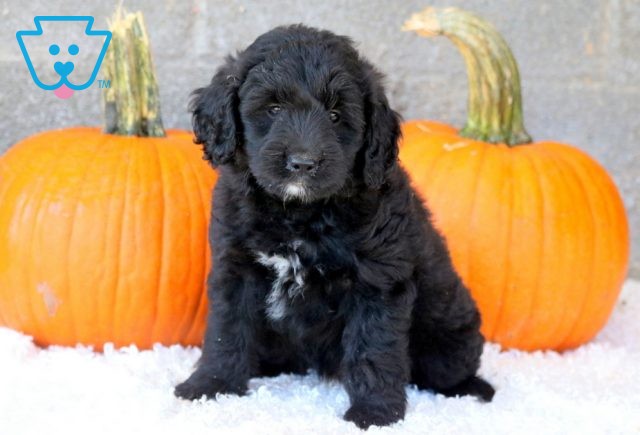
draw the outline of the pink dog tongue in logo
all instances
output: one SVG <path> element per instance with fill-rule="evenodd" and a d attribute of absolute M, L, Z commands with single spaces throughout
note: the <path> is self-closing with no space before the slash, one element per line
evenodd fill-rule
<path fill-rule="evenodd" d="M 71 97 L 74 93 L 74 91 L 65 85 L 63 84 L 58 88 L 54 90 L 54 93 L 58 98 L 63 99 L 67 99 Z"/>

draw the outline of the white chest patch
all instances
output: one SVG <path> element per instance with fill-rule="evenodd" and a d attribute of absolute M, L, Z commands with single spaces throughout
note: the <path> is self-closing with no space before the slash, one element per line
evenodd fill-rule
<path fill-rule="evenodd" d="M 284 200 L 287 201 L 293 199 L 300 199 L 304 201 L 307 196 L 308 192 L 304 184 L 298 183 L 289 183 L 284 190 Z"/>
<path fill-rule="evenodd" d="M 279 255 L 275 254 L 270 256 L 261 251 L 256 252 L 257 260 L 260 264 L 270 268 L 274 271 L 275 275 L 271 290 L 267 298 L 267 314 L 271 319 L 276 320 L 282 319 L 285 315 L 288 301 L 302 294 L 304 286 L 305 272 L 302 268 L 299 256 L 295 253 L 284 255 Z"/>

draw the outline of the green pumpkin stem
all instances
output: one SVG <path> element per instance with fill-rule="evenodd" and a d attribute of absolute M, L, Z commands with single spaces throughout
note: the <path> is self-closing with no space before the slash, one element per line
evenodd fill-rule
<path fill-rule="evenodd" d="M 110 87 L 104 90 L 105 133 L 147 137 L 164 137 L 165 135 L 160 113 L 159 91 L 153 68 L 148 38 L 141 12 L 124 14 L 119 7 L 110 23 L 112 39 L 104 60 L 104 68 L 105 78 L 110 81 Z"/>
<path fill-rule="evenodd" d="M 423 11 L 415 14 L 404 23 L 403 31 L 416 31 L 419 35 L 428 37 L 443 35 L 450 39 L 457 47 L 465 61 L 469 84 L 468 119 L 460 134 L 476 140 L 511 145 L 526 144 L 532 141 L 523 124 L 523 117 L 520 78 L 516 62 L 510 49 L 503 38 L 490 23 L 472 13 L 456 8 L 428 8 Z"/>

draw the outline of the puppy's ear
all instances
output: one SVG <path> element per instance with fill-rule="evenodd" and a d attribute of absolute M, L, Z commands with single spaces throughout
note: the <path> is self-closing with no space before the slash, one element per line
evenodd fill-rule
<path fill-rule="evenodd" d="M 236 72 L 236 61 L 233 57 L 229 57 L 225 65 L 215 74 L 209 86 L 198 89 L 193 93 L 189 108 L 192 113 L 192 121 L 195 138 L 195 143 L 203 145 L 204 158 L 216 166 L 231 162 L 238 147 L 242 140 L 242 134 L 238 111 L 238 90 L 242 81 Z"/>
<path fill-rule="evenodd" d="M 398 148 L 398 141 L 401 135 L 400 124 L 400 116 L 390 108 L 382 84 L 382 75 L 371 67 L 367 75 L 365 106 L 365 114 L 366 128 L 365 133 L 363 178 L 368 187 L 377 189 L 385 182 L 388 172 L 397 164 Z"/>

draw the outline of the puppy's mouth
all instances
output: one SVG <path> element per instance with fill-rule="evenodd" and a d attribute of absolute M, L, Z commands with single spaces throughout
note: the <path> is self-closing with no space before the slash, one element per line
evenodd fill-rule
<path fill-rule="evenodd" d="M 311 190 L 308 186 L 304 181 L 293 181 L 289 182 L 282 186 L 282 197 L 285 202 L 296 200 L 306 203 L 311 199 Z"/>

